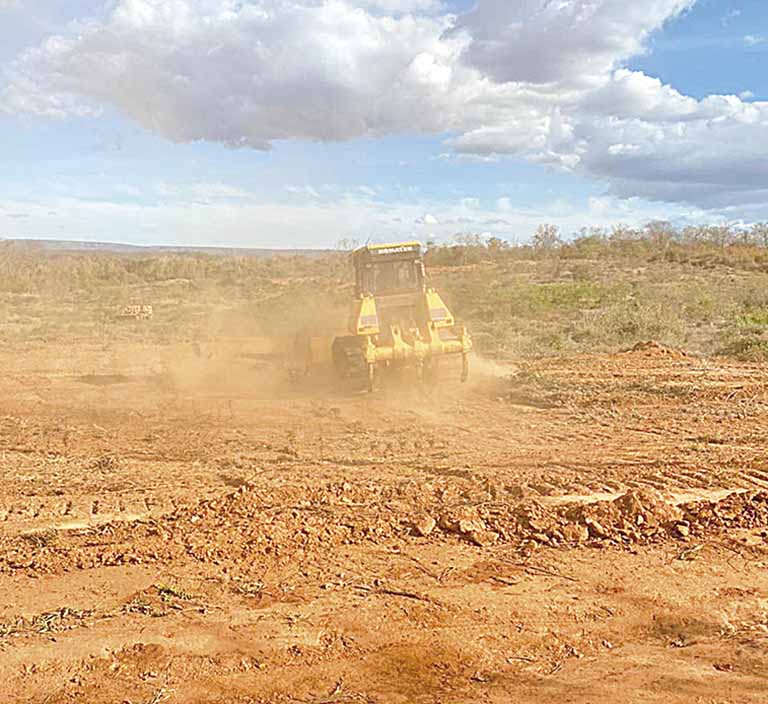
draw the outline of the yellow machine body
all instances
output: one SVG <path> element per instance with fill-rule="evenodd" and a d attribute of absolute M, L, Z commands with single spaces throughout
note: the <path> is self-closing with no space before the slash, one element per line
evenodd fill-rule
<path fill-rule="evenodd" d="M 343 376 L 365 378 L 371 391 L 378 372 L 391 367 L 415 366 L 421 376 L 426 376 L 435 370 L 439 358 L 450 355 L 460 356 L 462 360 L 462 381 L 466 380 L 468 373 L 468 356 L 472 350 L 472 340 L 466 329 L 456 324 L 455 318 L 438 292 L 427 285 L 420 242 L 406 242 L 362 247 L 352 254 L 356 284 L 347 335 L 334 339 L 332 354 L 337 371 Z"/>

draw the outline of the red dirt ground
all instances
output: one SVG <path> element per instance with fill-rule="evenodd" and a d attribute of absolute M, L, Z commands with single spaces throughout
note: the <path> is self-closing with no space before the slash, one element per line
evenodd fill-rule
<path fill-rule="evenodd" d="M 45 704 L 284 702 L 537 702 L 765 702 L 768 689 L 768 392 L 765 367 L 703 360 L 650 344 L 623 354 L 567 358 L 507 368 L 478 360 L 472 384 L 447 383 L 431 393 L 405 382 L 370 396 L 334 390 L 322 377 L 291 386 L 279 365 L 244 357 L 219 360 L 184 358 L 157 346 L 51 345 L 24 354 L 3 350 L 0 397 L 0 701 Z"/>

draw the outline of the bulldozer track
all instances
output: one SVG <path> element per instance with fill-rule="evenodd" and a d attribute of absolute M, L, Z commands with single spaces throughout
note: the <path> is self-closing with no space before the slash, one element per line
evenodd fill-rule
<path fill-rule="evenodd" d="M 602 478 L 599 471 L 561 466 L 556 471 L 552 468 L 531 470 L 526 481 L 518 481 L 515 477 L 503 478 L 507 494 L 546 501 L 591 502 L 617 496 L 634 489 L 653 489 L 669 496 L 681 495 L 705 499 L 712 494 L 745 491 L 768 491 L 768 472 L 761 470 L 718 469 L 717 473 L 677 468 L 640 470 L 631 478 Z M 90 527 L 113 521 L 132 521 L 158 518 L 202 499 L 219 497 L 230 491 L 231 479 L 225 484 L 211 472 L 210 482 L 198 482 L 198 489 L 193 493 L 187 491 L 177 498 L 167 495 L 175 491 L 173 484 L 153 486 L 151 497 L 138 492 L 104 492 L 80 495 L 74 498 L 54 497 L 26 497 L 0 503 L 0 524 L 6 532 L 15 533 L 53 528 Z M 375 467 L 403 480 L 419 475 L 440 480 L 446 485 L 455 484 L 462 490 L 468 485 L 480 487 L 489 480 L 499 477 L 498 468 L 477 466 L 466 468 L 434 466 L 396 459 L 373 461 L 369 458 L 325 458 L 318 467 L 345 467 L 363 470 Z M 294 460 L 293 465 L 300 471 L 308 466 L 316 472 L 315 462 Z M 181 464 L 175 469 L 182 475 L 186 469 Z"/>

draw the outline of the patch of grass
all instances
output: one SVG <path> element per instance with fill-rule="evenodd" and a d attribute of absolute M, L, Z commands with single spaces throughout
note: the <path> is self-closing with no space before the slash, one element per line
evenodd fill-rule
<path fill-rule="evenodd" d="M 720 345 L 716 351 L 720 355 L 733 357 L 745 361 L 768 361 L 768 301 L 765 294 L 751 289 L 733 309 L 726 320 L 721 332 Z"/>
<path fill-rule="evenodd" d="M 586 312 L 573 328 L 573 338 L 580 342 L 603 347 L 624 346 L 640 341 L 653 339 L 669 343 L 680 341 L 684 325 L 676 308 L 661 301 L 643 303 L 635 300 L 616 304 L 594 311 Z"/>
<path fill-rule="evenodd" d="M 167 602 L 176 599 L 187 601 L 191 600 L 193 597 L 182 589 L 171 585 L 162 584 L 154 585 L 158 592 L 158 593 L 163 600 Z"/>
<path fill-rule="evenodd" d="M 763 331 L 758 331 L 748 328 L 737 328 L 726 333 L 723 337 L 722 344 L 716 351 L 717 355 L 727 356 L 744 361 L 768 361 L 768 334 Z"/>
<path fill-rule="evenodd" d="M 768 327 L 768 307 L 759 306 L 761 307 L 746 307 L 744 311 L 737 317 L 737 324 L 744 327 L 748 327 L 759 328 Z"/>
<path fill-rule="evenodd" d="M 704 354 L 722 353 L 744 359 L 764 358 L 768 331 L 768 248 L 754 244 L 714 244 L 701 240 L 702 233 L 677 233 L 653 227 L 649 232 L 594 232 L 543 253 L 526 246 L 484 245 L 480 239 L 428 256 L 431 283 L 439 290 L 459 321 L 468 325 L 480 354 L 494 357 L 519 357 L 621 349 L 648 338 Z M 1 343 L 20 350 L 55 341 L 114 344 L 135 341 L 164 345 L 201 342 L 229 336 L 292 335 L 301 330 L 322 336 L 344 328 L 353 294 L 351 269 L 345 255 L 253 257 L 200 254 L 117 255 L 102 253 L 51 255 L 11 243 L 0 246 L 0 314 L 6 325 Z M 132 301 L 155 305 L 155 319 L 128 324 L 116 322 L 116 311 Z M 722 232 L 714 229 L 708 236 L 720 242 Z"/>
<path fill-rule="evenodd" d="M 526 317 L 566 313 L 588 308 L 596 308 L 605 301 L 615 298 L 617 293 L 614 289 L 596 281 L 581 280 L 576 281 L 545 283 L 518 283 L 513 285 L 501 286 L 491 291 L 486 305 L 496 310 L 499 314 Z"/>
<path fill-rule="evenodd" d="M 30 533 L 24 534 L 20 537 L 27 542 L 31 543 L 35 548 L 40 549 L 51 546 L 57 541 L 58 535 L 57 531 L 54 529 L 47 529 Z"/>

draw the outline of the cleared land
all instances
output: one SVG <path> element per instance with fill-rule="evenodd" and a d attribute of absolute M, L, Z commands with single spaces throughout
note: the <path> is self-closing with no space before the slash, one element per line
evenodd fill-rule
<path fill-rule="evenodd" d="M 183 277 L 176 258 L 157 259 L 155 281 L 137 266 L 127 282 L 121 260 L 90 258 L 42 263 L 50 287 L 4 292 L 5 330 L 0 356 L 0 700 L 38 703 L 281 702 L 763 702 L 768 684 L 768 383 L 768 369 L 762 360 L 684 353 L 663 344 L 640 344 L 645 328 L 602 347 L 578 333 L 625 299 L 609 297 L 586 308 L 572 301 L 575 262 L 487 263 L 439 270 L 443 286 L 483 333 L 487 297 L 530 298 L 528 308 L 506 308 L 518 326 L 479 360 L 470 386 L 449 381 L 430 393 L 406 383 L 367 397 L 335 389 L 323 375 L 291 383 L 282 360 L 265 354 L 257 336 L 303 322 L 299 310 L 327 318 L 348 296 L 339 262 L 303 263 L 246 263 L 230 280 L 221 279 L 222 260 L 190 259 Z M 762 339 L 754 299 L 766 274 L 718 266 L 710 273 L 668 261 L 638 268 L 616 262 L 595 268 L 589 286 L 635 278 L 635 292 L 674 284 L 682 299 L 709 277 L 721 287 L 698 327 L 680 312 L 680 334 L 698 351 L 731 339 L 745 310 L 751 311 L 749 340 Z M 152 303 L 156 315 L 149 321 L 115 321 L 119 304 Z M 537 333 L 559 341 L 547 356 L 522 355 Z M 296 296 L 321 289 L 311 305 Z M 500 285 L 475 287 L 480 275 Z"/>

